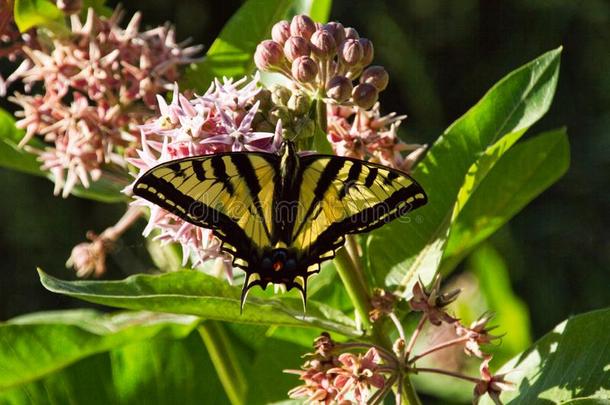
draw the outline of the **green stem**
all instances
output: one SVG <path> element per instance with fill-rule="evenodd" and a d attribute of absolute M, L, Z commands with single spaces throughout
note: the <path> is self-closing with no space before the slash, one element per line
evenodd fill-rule
<path fill-rule="evenodd" d="M 335 262 L 337 271 L 356 310 L 361 320 L 363 325 L 367 328 L 371 326 L 369 319 L 369 313 L 371 309 L 370 294 L 367 286 L 360 274 L 346 248 L 342 248 L 337 251 Z"/>
<path fill-rule="evenodd" d="M 421 405 L 420 399 L 417 394 L 408 374 L 404 374 L 401 386 L 401 401 L 403 405 Z"/>
<path fill-rule="evenodd" d="M 229 341 L 229 338 L 223 326 L 220 322 L 212 321 L 205 321 L 197 328 L 206 347 L 212 362 L 223 387 L 232 405 L 242 405 L 246 403 L 246 398 L 247 380 L 245 376 Z"/>

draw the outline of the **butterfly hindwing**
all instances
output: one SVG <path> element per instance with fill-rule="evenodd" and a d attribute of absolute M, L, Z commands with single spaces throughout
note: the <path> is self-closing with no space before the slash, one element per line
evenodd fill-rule
<path fill-rule="evenodd" d="M 273 220 L 272 205 L 273 192 L 278 171 L 279 159 L 276 155 L 261 153 L 244 153 L 236 152 L 186 158 L 167 162 L 155 167 L 140 177 L 134 186 L 134 194 L 155 203 L 162 208 L 195 225 L 215 230 L 215 234 L 223 243 L 224 250 L 232 254 L 238 263 L 247 262 L 253 249 L 259 249 L 270 244 Z"/>
<path fill-rule="evenodd" d="M 368 232 L 426 203 L 426 196 L 422 188 L 409 176 L 403 172 L 380 165 L 356 159 L 336 156 L 311 155 L 300 158 L 301 166 L 299 175 L 301 179 L 299 207 L 292 233 L 293 245 L 309 254 L 312 260 L 321 261 L 334 254 L 334 250 L 343 245 L 344 235 Z"/>

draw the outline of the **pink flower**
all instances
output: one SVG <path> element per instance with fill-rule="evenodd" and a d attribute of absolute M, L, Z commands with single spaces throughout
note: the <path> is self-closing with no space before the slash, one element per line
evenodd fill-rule
<path fill-rule="evenodd" d="M 492 335 L 488 333 L 496 327 L 487 327 L 488 322 L 492 319 L 493 315 L 494 314 L 488 313 L 482 315 L 479 319 L 471 324 L 468 328 L 463 326 L 459 322 L 455 323 L 456 335 L 469 338 L 465 345 L 464 350 L 466 354 L 476 356 L 484 359 L 485 355 L 481 350 L 480 345 L 492 343 L 492 341 L 501 337 L 502 336 Z"/>
<path fill-rule="evenodd" d="M 342 353 L 337 356 L 335 353 L 341 350 L 341 344 L 335 344 L 327 333 L 324 333 L 314 341 L 315 353 L 311 353 L 304 356 L 309 358 L 300 370 L 283 370 L 288 373 L 297 374 L 304 384 L 289 391 L 289 397 L 294 398 L 306 398 L 306 403 L 321 404 L 348 404 L 352 403 L 365 404 L 369 398 L 372 390 L 383 388 L 386 382 L 382 372 L 379 368 L 381 361 L 381 357 L 375 348 L 371 347 L 364 355 L 347 352 Z"/>
<path fill-rule="evenodd" d="M 486 393 L 487 393 L 496 405 L 503 405 L 499 397 L 502 391 L 511 391 L 515 389 L 514 384 L 505 380 L 507 373 L 493 375 L 489 369 L 489 363 L 492 358 L 493 357 L 489 356 L 485 358 L 480 367 L 481 378 L 475 386 L 473 404 L 478 404 L 481 397 Z"/>
<path fill-rule="evenodd" d="M 421 281 L 416 282 L 412 290 L 413 296 L 409 302 L 410 307 L 414 311 L 424 312 L 430 322 L 434 325 L 439 326 L 442 322 L 453 323 L 458 320 L 452 317 L 445 311 L 444 307 L 455 300 L 461 290 L 456 290 L 443 294 L 440 293 L 440 277 L 436 277 L 429 291 L 425 289 Z"/>
<path fill-rule="evenodd" d="M 258 76 L 249 82 L 244 78 L 236 82 L 226 79 L 222 82 L 216 80 L 204 95 L 188 100 L 175 86 L 172 102 L 168 105 L 163 98 L 158 97 L 160 116 L 141 126 L 141 149 L 136 150 L 137 157 L 127 160 L 139 170 L 138 175 L 163 162 L 179 158 L 231 151 L 251 150 L 271 152 L 276 151 L 281 140 L 281 126 L 279 122 L 275 133 L 254 131 L 252 122 L 260 104 L 254 100 L 260 90 L 258 86 Z M 150 235 L 154 230 L 158 231 L 157 239 L 165 243 L 176 242 L 182 246 L 184 266 L 191 258 L 193 267 L 199 266 L 209 259 L 220 258 L 224 259 L 227 275 L 231 278 L 230 257 L 220 252 L 220 241 L 214 236 L 212 231 L 193 225 L 166 211 L 146 200 L 138 198 L 133 204 L 148 207 L 150 211 L 149 221 L 144 231 L 145 236 Z M 130 193 L 130 185 L 125 191 Z"/>
<path fill-rule="evenodd" d="M 77 15 L 71 15 L 71 32 L 66 35 L 51 37 L 36 49 L 24 44 L 21 49 L 25 59 L 5 84 L 18 80 L 23 82 L 28 93 L 36 86 L 42 85 L 43 93 L 32 95 L 16 94 L 10 99 L 22 107 L 22 111 L 18 112 L 18 127 L 26 129 L 26 135 L 19 144 L 23 146 L 36 136 L 43 137 L 46 146 L 29 150 L 39 155 L 43 169 L 52 172 L 55 182 L 55 193 L 67 197 L 76 184 L 87 187 L 102 176 L 106 169 L 124 173 L 126 165 L 125 159 L 140 140 L 138 127 L 153 115 L 156 104 L 156 94 L 170 89 L 179 76 L 179 67 L 194 61 L 201 47 L 189 47 L 176 43 L 173 27 L 165 26 L 139 32 L 140 16 L 137 12 L 124 30 L 118 25 L 123 13 L 119 9 L 109 18 L 99 16 L 90 8 L 86 20 L 82 23 Z"/>
<path fill-rule="evenodd" d="M 422 156 L 426 146 L 415 144 L 406 144 L 399 140 L 397 133 L 398 126 L 406 116 L 399 116 L 393 113 L 381 117 L 379 109 L 379 103 L 376 103 L 371 110 L 364 110 L 356 107 L 336 106 L 331 106 L 328 111 L 328 138 L 331 143 L 336 154 L 343 156 L 365 159 L 404 171 L 409 172 L 417 160 Z M 409 152 L 405 157 L 402 152 Z"/>
<path fill-rule="evenodd" d="M 339 391 L 337 398 L 339 401 L 344 400 L 352 400 L 359 404 L 365 404 L 371 393 L 371 388 L 382 389 L 385 383 L 385 378 L 378 370 L 380 361 L 380 357 L 375 348 L 370 348 L 364 356 L 351 353 L 343 353 L 338 358 L 340 366 L 329 370 L 328 373 L 336 373 L 333 384 Z"/>

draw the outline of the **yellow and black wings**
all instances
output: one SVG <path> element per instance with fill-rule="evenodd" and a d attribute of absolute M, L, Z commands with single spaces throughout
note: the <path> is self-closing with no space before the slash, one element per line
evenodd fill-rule
<path fill-rule="evenodd" d="M 133 188 L 133 193 L 154 203 L 162 208 L 195 225 L 214 230 L 215 234 L 223 243 L 223 250 L 233 255 L 238 265 L 247 265 L 252 250 L 271 244 L 273 196 L 279 170 L 279 157 L 275 154 L 253 153 L 226 153 L 185 158 L 164 163 L 153 168 L 139 178 Z"/>
<path fill-rule="evenodd" d="M 293 246 L 309 254 L 313 262 L 332 257 L 335 250 L 343 245 L 345 235 L 368 232 L 426 203 L 427 199 L 422 187 L 405 173 L 380 165 L 353 158 L 334 156 L 311 155 L 302 157 L 299 176 L 301 178 L 299 208 L 293 228 L 292 241 Z"/>
<path fill-rule="evenodd" d="M 245 270 L 246 276 L 242 297 L 242 305 L 248 290 L 256 284 L 264 288 L 270 283 L 283 284 L 289 289 L 298 287 L 305 301 L 307 278 L 320 270 L 320 263 L 334 257 L 335 251 L 343 245 L 345 235 L 368 232 L 426 203 L 426 196 L 422 188 L 408 174 L 380 165 L 348 157 L 317 155 L 298 156 L 294 150 L 294 145 L 285 143 L 281 154 L 250 152 L 234 152 L 186 158 L 164 163 L 151 169 L 137 180 L 133 189 L 135 195 L 146 199 L 192 224 L 211 229 L 222 242 L 221 249 L 233 256 L 233 264 Z"/>

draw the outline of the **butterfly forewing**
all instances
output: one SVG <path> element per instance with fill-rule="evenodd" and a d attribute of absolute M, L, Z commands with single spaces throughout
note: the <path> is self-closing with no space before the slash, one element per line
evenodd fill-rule
<path fill-rule="evenodd" d="M 186 221 L 196 225 L 214 230 L 216 236 L 226 243 L 225 250 L 246 260 L 252 249 L 259 249 L 270 244 L 273 220 L 273 212 L 271 200 L 278 171 L 278 157 L 272 154 L 244 153 L 238 152 L 186 158 L 165 163 L 155 167 L 139 178 L 134 187 L 134 194 L 149 200 Z"/>

